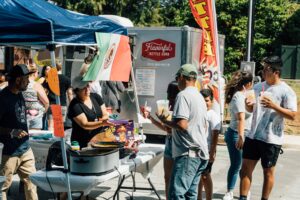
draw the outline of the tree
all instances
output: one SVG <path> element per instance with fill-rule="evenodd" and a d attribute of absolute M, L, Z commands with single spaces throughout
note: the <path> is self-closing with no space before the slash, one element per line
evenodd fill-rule
<path fill-rule="evenodd" d="M 199 28 L 199 27 L 195 21 L 191 12 L 189 5 L 189 1 L 187 0 L 162 0 L 162 14 L 164 22 L 164 25 L 169 26 L 181 26 L 188 25 L 192 27 L 196 27 Z"/>
<path fill-rule="evenodd" d="M 103 11 L 103 6 L 106 5 L 106 1 L 104 0 L 55 0 L 52 2 L 56 2 L 58 6 L 67 9 L 90 15 L 100 15 Z"/>
<path fill-rule="evenodd" d="M 290 1 L 282 0 L 259 0 L 256 5 L 255 25 L 254 32 L 255 30 L 254 41 L 253 59 L 258 62 L 263 57 L 273 54 L 279 54 L 279 49 L 282 42 L 278 40 L 281 33 L 284 27 L 287 22 L 287 20 L 291 14 L 290 11 L 293 5 Z"/>
<path fill-rule="evenodd" d="M 182 26 L 187 25 L 193 27 L 199 28 L 191 13 L 188 0 L 54 0 L 58 5 L 68 9 L 91 15 L 108 14 L 113 14 L 123 16 L 129 18 L 137 26 Z M 256 0 L 255 13 L 254 40 L 252 56 L 252 60 L 257 62 L 267 55 L 277 52 L 281 44 L 299 44 L 300 5 L 291 0 Z M 216 6 L 218 26 L 219 33 L 225 35 L 225 46 L 224 73 L 230 73 L 239 69 L 240 62 L 245 59 L 247 39 L 247 29 L 249 0 L 216 0 Z"/>
<path fill-rule="evenodd" d="M 122 12 L 122 16 L 129 18 L 135 25 L 136 26 L 162 26 L 164 25 L 163 21 L 163 17 L 161 14 L 161 5 L 160 0 L 129 0 L 126 7 L 124 7 Z"/>
<path fill-rule="evenodd" d="M 282 32 L 281 32 L 279 37 L 276 43 L 279 45 L 283 44 L 284 45 L 299 45 L 300 43 L 300 4 L 294 4 L 291 6 L 291 10 L 288 12 L 292 15 L 288 18 L 287 22 L 283 28 Z"/>
<path fill-rule="evenodd" d="M 292 8 L 295 4 L 290 1 L 282 0 L 257 0 L 255 5 L 254 26 L 254 40 L 252 56 L 252 61 L 259 62 L 264 57 L 278 52 L 279 47 L 282 42 L 278 39 L 286 23 L 289 16 L 293 13 Z M 241 62 L 245 56 L 246 52 L 247 24 L 248 18 L 248 0 L 217 0 L 218 26 L 219 32 L 226 36 L 225 43 L 225 72 L 229 73 L 238 69 Z M 258 65 L 257 65 L 257 71 L 262 68 Z"/>
<path fill-rule="evenodd" d="M 243 60 L 246 50 L 247 25 L 248 15 L 248 0 L 218 0 L 216 6 L 217 16 L 218 30 L 221 34 L 225 35 L 225 47 L 224 66 L 224 70 L 226 73 L 230 73 L 239 69 L 240 61 Z"/>

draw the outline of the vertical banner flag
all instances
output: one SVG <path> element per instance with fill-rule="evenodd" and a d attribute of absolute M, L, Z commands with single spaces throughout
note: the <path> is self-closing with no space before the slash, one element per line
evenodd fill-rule
<path fill-rule="evenodd" d="M 83 80 L 88 81 L 102 80 L 119 81 L 129 82 L 130 70 L 132 65 L 131 58 L 131 53 L 129 43 L 129 37 L 127 36 L 117 34 L 105 33 L 96 33 L 96 38 L 98 49 L 99 50 L 97 54 L 94 58 L 87 72 L 84 76 Z"/>
<path fill-rule="evenodd" d="M 52 117 L 53 115 L 54 131 L 54 136 L 62 138 L 64 137 L 64 126 L 62 114 L 62 110 L 60 105 L 53 104 L 49 107 L 51 107 Z"/>
<path fill-rule="evenodd" d="M 217 57 L 218 50 L 217 39 L 218 35 L 217 34 L 217 25 L 214 19 L 215 16 L 213 12 L 213 6 L 212 0 L 189 0 L 191 10 L 194 17 L 196 21 L 203 31 L 202 34 L 202 45 L 200 55 L 199 65 L 200 65 L 199 69 L 201 76 L 201 83 L 204 88 L 209 84 L 214 94 L 215 99 L 219 102 L 218 80 L 219 78 L 219 61 Z"/>

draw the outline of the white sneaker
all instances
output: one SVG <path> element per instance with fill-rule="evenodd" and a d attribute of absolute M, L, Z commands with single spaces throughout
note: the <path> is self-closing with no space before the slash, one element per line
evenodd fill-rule
<path fill-rule="evenodd" d="M 251 198 L 251 192 L 249 191 L 247 196 L 247 200 L 250 200 Z"/>
<path fill-rule="evenodd" d="M 223 200 L 233 200 L 233 192 L 226 192 L 223 198 Z"/>

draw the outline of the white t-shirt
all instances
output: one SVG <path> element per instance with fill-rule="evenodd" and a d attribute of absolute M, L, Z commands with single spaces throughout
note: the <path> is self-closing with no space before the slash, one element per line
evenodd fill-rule
<path fill-rule="evenodd" d="M 233 130 L 237 131 L 238 125 L 237 113 L 245 113 L 245 121 L 244 134 L 247 136 L 249 134 L 251 126 L 252 117 L 252 113 L 247 112 L 245 106 L 245 97 L 244 92 L 240 91 L 239 91 L 235 93 L 229 105 L 230 113 L 231 118 L 229 127 Z"/>
<path fill-rule="evenodd" d="M 186 131 L 172 129 L 172 154 L 174 158 L 179 156 L 188 155 L 189 148 L 193 147 L 201 150 L 200 157 L 207 160 L 209 156 L 208 152 L 207 139 L 207 108 L 203 96 L 198 91 L 196 87 L 190 87 L 192 86 L 186 88 L 177 95 L 174 107 L 173 114 L 173 119 L 184 119 L 188 120 L 188 127 Z"/>
<path fill-rule="evenodd" d="M 260 95 L 263 90 L 271 93 L 272 94 L 271 98 L 273 102 L 279 105 L 284 108 L 288 109 L 292 111 L 297 112 L 297 97 L 295 93 L 285 82 L 281 81 L 279 84 L 273 85 L 269 85 L 265 82 L 259 83 L 254 86 L 254 89 L 256 97 L 256 104 L 254 105 L 253 116 L 251 131 L 248 137 L 252 139 L 256 139 L 267 143 L 281 145 L 283 144 L 284 132 L 284 118 L 275 111 L 275 110 L 267 108 L 262 107 L 260 103 Z"/>
<path fill-rule="evenodd" d="M 211 142 L 212 138 L 213 130 L 218 130 L 218 132 L 221 128 L 221 121 L 220 117 L 215 111 L 211 109 L 212 110 L 208 110 L 207 114 L 208 130 L 207 140 L 208 146 L 208 150 L 210 150 L 211 146 Z"/>

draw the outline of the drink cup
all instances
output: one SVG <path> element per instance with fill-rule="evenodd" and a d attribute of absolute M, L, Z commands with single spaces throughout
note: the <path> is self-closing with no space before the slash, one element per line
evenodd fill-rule
<path fill-rule="evenodd" d="M 261 91 L 261 100 L 265 97 L 266 97 L 272 100 L 273 96 L 271 92 L 267 91 L 263 91 L 262 93 Z"/>
<path fill-rule="evenodd" d="M 171 121 L 172 120 L 172 116 L 173 112 L 172 111 L 168 111 L 168 114 L 166 119 L 167 121 Z"/>
<path fill-rule="evenodd" d="M 167 115 L 169 111 L 169 100 L 159 100 L 155 103 L 157 103 L 157 111 L 158 115 L 166 114 Z"/>
<path fill-rule="evenodd" d="M 140 106 L 141 111 L 143 115 L 143 117 L 148 118 L 151 112 L 152 108 L 149 106 Z"/>
<path fill-rule="evenodd" d="M 254 90 L 249 90 L 245 91 L 245 96 L 248 102 L 255 103 L 255 100 L 256 98 Z"/>

